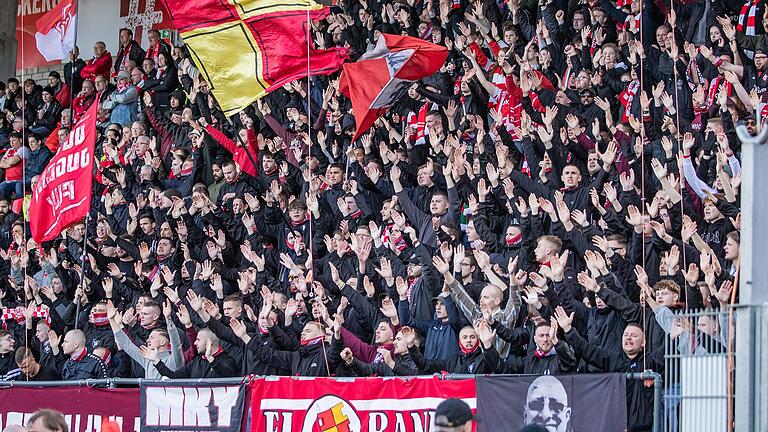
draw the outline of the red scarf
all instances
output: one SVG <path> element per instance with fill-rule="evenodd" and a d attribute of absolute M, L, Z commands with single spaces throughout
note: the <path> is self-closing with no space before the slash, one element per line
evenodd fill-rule
<path fill-rule="evenodd" d="M 94 313 L 90 319 L 90 323 L 97 327 L 103 327 L 109 325 L 109 320 L 106 312 L 102 312 L 104 313 Z"/>
<path fill-rule="evenodd" d="M 146 56 L 145 58 L 153 60 L 155 64 L 157 64 L 161 46 L 161 42 L 158 42 L 155 47 L 149 46 L 146 52 Z"/>
<path fill-rule="evenodd" d="M 622 115 L 622 123 L 626 124 L 628 122 L 629 114 L 630 114 L 633 100 L 638 91 L 640 87 L 640 84 L 638 80 L 633 80 L 628 84 L 626 89 L 620 94 L 619 99 L 620 104 L 624 107 L 624 111 Z"/>
<path fill-rule="evenodd" d="M 79 354 L 71 356 L 71 360 L 75 362 L 79 362 L 87 355 L 87 351 L 84 347 L 81 352 Z"/>
<path fill-rule="evenodd" d="M 518 234 L 509 239 L 505 239 L 507 245 L 514 245 L 519 244 L 522 238 L 522 233 L 518 233 Z"/>
<path fill-rule="evenodd" d="M 406 130 L 410 130 L 410 126 L 414 124 L 416 125 L 416 132 L 410 134 L 410 140 L 416 144 L 424 144 L 426 140 L 425 136 L 429 133 L 426 127 L 426 116 L 429 109 L 429 103 L 424 103 L 417 114 L 409 113 L 406 124 Z"/>
<path fill-rule="evenodd" d="M 394 224 L 391 224 L 384 228 L 382 235 L 382 242 L 386 244 L 389 242 Z M 401 234 L 398 238 L 394 239 L 396 249 L 401 252 L 407 248 L 407 244 Z"/>
<path fill-rule="evenodd" d="M 382 354 L 380 354 L 377 350 L 377 352 L 372 362 L 373 363 L 379 363 L 383 362 L 384 359 Z M 384 348 L 390 351 L 392 351 L 394 344 L 391 342 L 380 345 L 381 348 Z"/>
<path fill-rule="evenodd" d="M 536 347 L 536 350 L 534 351 L 534 355 L 537 359 L 541 359 L 547 357 L 547 356 L 556 354 L 556 352 L 554 348 L 548 352 L 545 352 Z"/>
<path fill-rule="evenodd" d="M 460 349 L 464 355 L 468 355 L 477 351 L 479 347 L 479 343 L 475 344 L 473 348 L 465 348 L 459 341 L 459 345 Z"/>
<path fill-rule="evenodd" d="M 118 52 L 118 57 L 122 56 L 121 62 L 120 66 L 118 70 L 128 70 L 128 63 L 130 60 L 129 56 L 130 54 L 130 50 L 134 42 L 130 41 L 125 47 L 121 47 Z"/>
<path fill-rule="evenodd" d="M 105 348 L 105 352 L 103 356 L 101 359 L 105 366 L 109 367 L 111 363 L 111 352 L 109 349 Z"/>
<path fill-rule="evenodd" d="M 316 337 L 311 339 L 305 340 L 301 340 L 300 343 L 301 346 L 309 346 L 314 345 L 323 341 L 325 337 L 326 336 L 318 336 Z"/>
<path fill-rule="evenodd" d="M 760 0 L 752 0 L 746 2 L 742 7 L 739 16 L 736 30 L 750 36 L 756 35 L 757 21 L 757 11 Z M 754 52 L 750 50 L 744 50 L 748 58 L 752 59 L 754 55 Z"/>

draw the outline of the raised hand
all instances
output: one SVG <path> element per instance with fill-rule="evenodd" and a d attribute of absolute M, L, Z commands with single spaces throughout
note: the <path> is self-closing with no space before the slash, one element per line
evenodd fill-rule
<path fill-rule="evenodd" d="M 554 313 L 554 316 L 560 328 L 562 328 L 565 333 L 569 332 L 571 330 L 573 321 L 574 320 L 575 312 L 573 312 L 569 315 L 567 314 L 562 306 L 557 306 Z"/>

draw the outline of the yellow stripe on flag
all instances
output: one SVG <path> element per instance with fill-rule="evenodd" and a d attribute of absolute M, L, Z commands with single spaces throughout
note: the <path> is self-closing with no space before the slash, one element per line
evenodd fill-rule
<path fill-rule="evenodd" d="M 189 31 L 182 34 L 184 41 L 188 46 L 195 62 L 220 105 L 223 112 L 227 115 L 231 115 L 241 110 L 255 100 L 266 95 L 266 85 L 263 81 L 263 69 L 260 50 L 251 33 L 242 21 L 236 21 Z"/>
<path fill-rule="evenodd" d="M 304 10 L 320 10 L 324 6 L 311 0 L 228 0 L 236 9 L 242 20 L 246 19 L 259 15 L 278 12 L 292 11 L 292 12 Z"/>

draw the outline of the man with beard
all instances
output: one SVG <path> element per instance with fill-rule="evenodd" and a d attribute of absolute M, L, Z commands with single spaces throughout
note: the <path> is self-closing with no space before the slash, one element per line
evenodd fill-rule
<path fill-rule="evenodd" d="M 524 421 L 527 426 L 532 424 L 544 426 L 547 432 L 572 432 L 571 418 L 572 410 L 568 403 L 568 395 L 562 383 L 552 375 L 544 375 L 535 379 L 529 386 L 524 407 Z"/>
<path fill-rule="evenodd" d="M 592 344 L 583 339 L 572 326 L 574 313 L 568 315 L 562 307 L 558 306 L 555 312 L 555 316 L 560 326 L 565 332 L 566 339 L 573 348 L 577 355 L 581 356 L 585 361 L 605 372 L 636 373 L 650 370 L 660 373 L 664 373 L 664 346 L 646 355 L 646 337 L 642 325 L 637 323 L 628 323 L 622 336 L 622 345 L 620 350 L 603 348 Z M 633 380 L 628 380 L 626 385 L 627 401 L 627 418 L 629 431 L 645 431 L 650 430 L 653 417 L 653 388 L 644 386 L 644 382 Z"/>
<path fill-rule="evenodd" d="M 55 99 L 58 101 L 62 108 L 69 108 L 71 103 L 72 91 L 68 85 L 61 80 L 60 74 L 56 71 L 50 71 L 48 78 L 48 86 L 52 89 Z"/>
<path fill-rule="evenodd" d="M 219 192 L 221 188 L 225 183 L 224 176 L 222 169 L 222 164 L 219 162 L 214 162 L 211 166 L 211 170 L 213 181 L 207 188 L 210 200 L 214 202 L 218 201 Z"/>
<path fill-rule="evenodd" d="M 12 225 L 17 221 L 19 216 L 15 213 L 10 212 L 10 204 L 9 200 L 4 198 L 0 200 L 0 248 L 7 250 L 11 242 L 10 234 Z"/>

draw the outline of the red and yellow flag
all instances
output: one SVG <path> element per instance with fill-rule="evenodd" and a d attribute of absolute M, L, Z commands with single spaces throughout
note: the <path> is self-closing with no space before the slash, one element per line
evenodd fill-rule
<path fill-rule="evenodd" d="M 325 18 L 329 9 L 310 0 L 164 0 L 173 22 L 189 49 L 193 60 L 206 80 L 225 114 L 232 115 L 273 90 L 289 82 L 311 75 L 332 73 L 339 68 L 347 57 L 342 48 L 315 50 L 307 41 L 311 38 L 307 21 Z"/>

